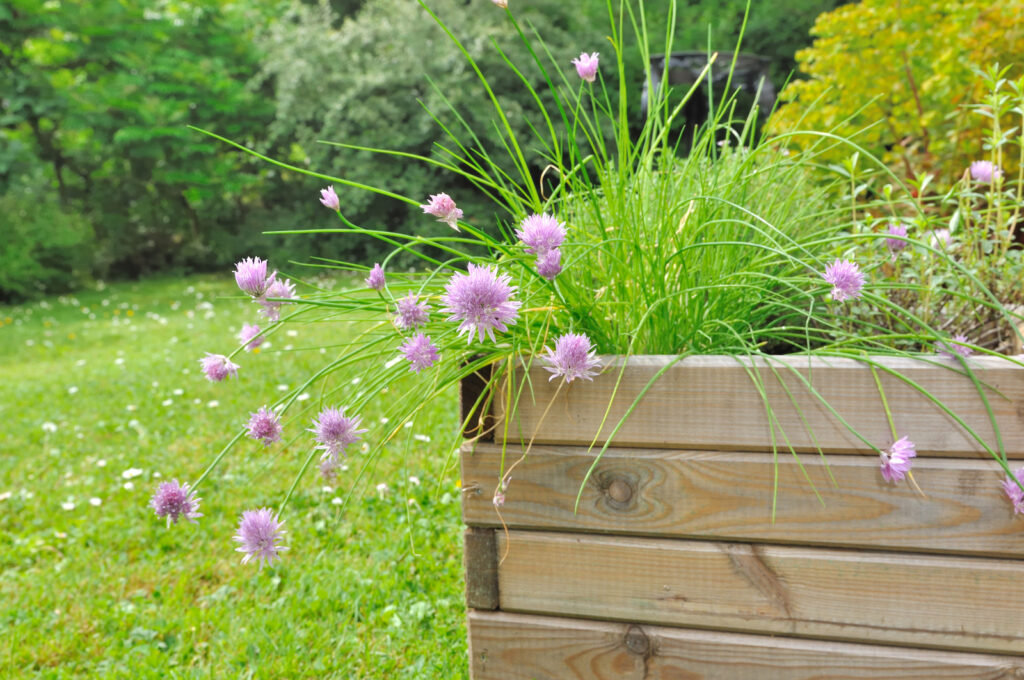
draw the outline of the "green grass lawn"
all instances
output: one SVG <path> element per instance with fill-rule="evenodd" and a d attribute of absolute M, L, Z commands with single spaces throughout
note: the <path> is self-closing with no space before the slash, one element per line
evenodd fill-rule
<path fill-rule="evenodd" d="M 457 678 L 467 677 L 457 473 L 449 456 L 457 422 L 455 396 L 422 415 L 375 461 L 357 450 L 334 485 L 327 485 L 311 466 L 284 513 L 287 553 L 272 569 L 241 564 L 232 539 L 242 510 L 279 505 L 310 449 L 312 439 L 302 432 L 320 406 L 318 390 L 299 399 L 294 417 L 285 421 L 285 441 L 267 448 L 249 439 L 241 440 L 200 488 L 202 518 L 197 525 L 180 523 L 167 529 L 146 504 L 160 480 L 195 480 L 253 411 L 296 388 L 331 356 L 317 347 L 343 345 L 353 330 L 343 323 L 306 323 L 272 337 L 270 348 L 241 356 L 239 378 L 215 384 L 203 379 L 197 361 L 206 351 L 228 354 L 243 321 L 255 322 L 255 306 L 239 298 L 230 273 L 220 277 L 197 277 L 122 284 L 16 307 L 0 307 L 0 607 L 0 677 L 253 678 Z M 381 436 L 389 395 L 382 395 L 380 412 L 362 412 L 368 439 Z"/>

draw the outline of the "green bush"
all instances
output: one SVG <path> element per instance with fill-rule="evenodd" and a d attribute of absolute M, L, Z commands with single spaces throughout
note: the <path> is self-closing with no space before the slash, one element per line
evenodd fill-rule
<path fill-rule="evenodd" d="M 87 220 L 80 216 L 64 212 L 52 194 L 42 192 L 36 188 L 18 187 L 0 196 L 0 213 L 5 224 L 0 232 L 0 300 L 9 301 L 71 289 L 82 283 L 91 272 L 93 231 Z"/>
<path fill-rule="evenodd" d="M 996 3 L 979 0 L 953 0 L 939 4 L 930 0 L 906 0 L 897 4 L 883 0 L 865 0 L 820 16 L 812 31 L 816 38 L 813 46 L 798 53 L 799 67 L 809 78 L 791 83 L 780 95 L 784 103 L 773 115 L 768 126 L 775 132 L 802 130 L 830 131 L 854 139 L 874 156 L 882 157 L 899 175 L 910 180 L 926 172 L 938 176 L 940 185 L 946 188 L 958 180 L 969 162 L 987 156 L 983 142 L 986 133 L 964 105 L 981 99 L 986 87 L 976 71 L 993 63 L 1012 64 L 1024 54 L 1024 3 Z M 849 147 L 837 148 L 824 158 L 836 162 L 851 153 Z M 793 140 L 804 147 L 816 143 L 815 138 L 805 137 Z"/>

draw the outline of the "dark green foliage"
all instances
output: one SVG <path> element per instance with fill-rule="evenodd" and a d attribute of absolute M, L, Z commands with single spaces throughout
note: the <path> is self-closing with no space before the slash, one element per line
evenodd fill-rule
<path fill-rule="evenodd" d="M 187 129 L 187 124 L 216 128 L 241 140 L 255 140 L 271 110 L 246 84 L 256 62 L 256 54 L 243 38 L 250 18 L 232 9 L 208 3 L 124 3 L 108 0 L 53 3 L 19 0 L 0 19 L 4 44 L 4 91 L 9 92 L 2 124 L 8 152 L 0 163 L 0 188 L 10 191 L 16 178 L 31 171 L 46 190 L 54 191 L 66 212 L 80 214 L 96 231 L 95 268 L 99 275 L 136 275 L 173 266 L 206 267 L 221 263 L 226 255 L 214 251 L 215 235 L 240 234 L 266 170 Z"/>
<path fill-rule="evenodd" d="M 91 225 L 81 216 L 68 213 L 61 209 L 54 196 L 31 186 L 18 186 L 0 196 L 0 214 L 3 220 L 2 238 L 0 238 L 0 300 L 31 297 L 46 292 L 60 292 L 79 284 L 90 273 L 92 260 L 91 245 L 93 235 Z"/>

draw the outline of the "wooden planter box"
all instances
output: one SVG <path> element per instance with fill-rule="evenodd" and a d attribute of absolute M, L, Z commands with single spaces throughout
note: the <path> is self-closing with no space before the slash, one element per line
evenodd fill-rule
<path fill-rule="evenodd" d="M 918 444 L 914 475 L 926 495 L 882 481 L 877 454 L 840 424 L 793 372 L 798 371 L 858 432 L 884 449 L 893 441 L 871 369 L 842 359 L 783 358 L 755 367 L 774 410 L 778 454 L 773 456 L 768 414 L 748 371 L 735 357 L 692 357 L 670 368 L 646 394 L 594 470 L 574 514 L 576 494 L 599 448 L 587 452 L 611 398 L 620 362 L 590 383 L 575 382 L 560 393 L 538 429 L 538 422 L 557 388 L 538 367 L 532 370 L 532 399 L 527 392 L 511 415 L 508 439 L 500 425 L 492 436 L 463 446 L 462 473 L 470 666 L 473 680 L 585 679 L 1024 678 L 1024 518 L 1016 517 L 999 484 L 1006 476 L 980 445 L 936 405 L 886 370 L 878 371 L 899 432 Z M 984 404 L 971 380 L 945 361 L 877 360 L 937 395 L 988 443 L 996 441 Z M 1024 370 L 989 356 L 970 360 L 984 385 L 1014 470 L 1024 458 Z M 671 357 L 630 357 L 604 431 L 609 432 L 643 387 Z M 514 469 L 500 518 L 492 503 L 504 446 L 506 466 L 517 459 L 536 430 L 528 459 Z M 786 444 L 788 438 L 825 504 L 819 501 Z M 463 384 L 463 404 L 472 404 L 476 385 Z M 776 468 L 778 489 L 774 520 L 771 509 Z"/>

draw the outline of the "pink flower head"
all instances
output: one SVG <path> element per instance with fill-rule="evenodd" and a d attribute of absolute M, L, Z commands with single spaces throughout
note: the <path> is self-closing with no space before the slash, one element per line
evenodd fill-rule
<path fill-rule="evenodd" d="M 197 523 L 195 519 L 203 515 L 197 512 L 200 499 L 195 496 L 195 491 L 189 489 L 189 483 L 181 484 L 176 480 L 159 484 L 150 502 L 150 506 L 154 509 L 157 517 L 167 517 L 167 527 L 169 528 L 172 522 L 177 523 L 178 519 L 183 517 L 193 523 Z"/>
<path fill-rule="evenodd" d="M 261 328 L 257 325 L 244 324 L 237 337 L 245 346 L 246 351 L 251 351 L 257 348 L 265 341 L 265 337 L 260 334 Z"/>
<path fill-rule="evenodd" d="M 992 162 L 987 160 L 973 161 L 969 168 L 971 177 L 976 181 L 984 183 L 991 183 L 996 179 L 1001 178 L 1003 174 L 1002 170 Z"/>
<path fill-rule="evenodd" d="M 282 429 L 279 416 L 276 412 L 265 407 L 261 407 L 258 411 L 250 414 L 250 418 L 247 425 L 247 432 L 248 436 L 261 442 L 266 446 L 281 439 Z"/>
<path fill-rule="evenodd" d="M 424 204 L 420 206 L 425 213 L 437 217 L 439 222 L 446 222 L 453 230 L 460 231 L 457 222 L 463 215 L 463 211 L 457 207 L 455 203 L 448 194 L 444 193 L 433 195 L 430 196 L 428 204 Z"/>
<path fill-rule="evenodd" d="M 404 356 L 411 363 L 410 370 L 418 373 L 433 366 L 439 360 L 438 347 L 431 341 L 430 336 L 426 336 L 422 333 L 418 333 L 401 345 L 400 350 Z"/>
<path fill-rule="evenodd" d="M 345 417 L 343 408 L 325 408 L 318 414 L 318 420 L 313 421 L 314 427 L 308 431 L 313 432 L 319 444 L 316 448 L 324 451 L 321 458 L 337 458 L 339 454 L 343 453 L 345 448 L 359 440 L 361 434 L 368 431 L 364 429 L 357 429 L 361 421 L 361 417 Z"/>
<path fill-rule="evenodd" d="M 524 219 L 515 233 L 521 242 L 525 245 L 528 253 L 541 256 L 550 250 L 560 247 L 564 241 L 566 234 L 565 226 L 554 217 L 546 214 L 533 214 Z"/>
<path fill-rule="evenodd" d="M 456 320 L 461 322 L 458 328 L 458 334 L 466 333 L 471 343 L 475 332 L 482 343 L 485 333 L 495 342 L 494 330 L 507 331 L 507 324 L 515 323 L 521 303 L 510 299 L 516 288 L 510 285 L 510 278 L 506 274 L 499 275 L 495 269 L 468 264 L 468 274 L 455 273 L 446 284 L 442 302 L 446 305 L 441 309 L 451 314 L 446 320 Z"/>
<path fill-rule="evenodd" d="M 560 249 L 554 248 L 537 257 L 537 273 L 548 280 L 553 280 L 562 271 L 562 267 L 560 263 Z"/>
<path fill-rule="evenodd" d="M 832 264 L 827 266 L 823 276 L 826 282 L 833 285 L 832 298 L 840 302 L 848 299 L 860 297 L 864 283 L 864 276 L 855 262 L 836 259 Z"/>
<path fill-rule="evenodd" d="M 1024 491 L 1017 482 L 1024 482 L 1024 468 L 1020 468 L 1014 475 L 1015 479 L 1009 477 L 1002 482 L 1002 486 L 1012 505 L 1014 510 L 1014 514 L 1024 514 Z"/>
<path fill-rule="evenodd" d="M 894 255 L 908 246 L 907 242 L 898 238 L 886 238 L 885 241 L 887 247 Z M 886 232 L 892 236 L 905 237 L 908 231 L 906 225 L 901 223 L 890 223 Z"/>
<path fill-rule="evenodd" d="M 952 342 L 948 341 L 943 341 L 936 343 L 936 351 L 945 358 L 954 359 L 958 356 L 966 358 L 973 354 L 972 348 L 966 345 L 969 341 L 966 335 L 961 333 L 955 335 L 951 338 Z"/>
<path fill-rule="evenodd" d="M 599 63 L 599 53 L 596 52 L 591 54 L 583 53 L 578 58 L 571 60 L 575 66 L 579 77 L 588 82 L 592 83 L 595 81 Z"/>
<path fill-rule="evenodd" d="M 912 465 L 912 459 L 916 457 L 915 444 L 906 437 L 901 437 L 886 451 L 880 452 L 881 464 L 881 473 L 885 481 L 894 483 L 903 479 L 909 471 Z"/>
<path fill-rule="evenodd" d="M 593 351 L 591 342 L 585 334 L 579 334 L 567 333 L 556 339 L 554 349 L 548 349 L 548 354 L 542 358 L 548 365 L 543 368 L 553 374 L 549 380 L 562 376 L 568 384 L 577 378 L 591 380 L 595 372 L 602 364 Z"/>
<path fill-rule="evenodd" d="M 492 0 L 492 3 L 496 6 L 502 9 L 507 9 L 508 4 L 507 0 Z"/>
<path fill-rule="evenodd" d="M 377 291 L 382 290 L 385 285 L 385 275 L 379 263 L 375 263 L 368 276 L 365 280 L 365 282 L 370 289 Z"/>
<path fill-rule="evenodd" d="M 261 311 L 269 320 L 277 322 L 280 318 L 280 308 L 283 304 L 287 304 L 285 300 L 296 299 L 295 288 L 294 284 L 288 280 L 275 279 L 269 286 L 266 291 L 265 296 L 257 301 L 262 307 Z M 279 298 L 283 300 L 274 300 L 270 298 Z"/>
<path fill-rule="evenodd" d="M 254 297 L 261 297 L 274 280 L 275 275 L 267 276 L 267 261 L 256 258 L 246 258 L 236 264 L 235 277 L 237 284 L 242 291 Z"/>
<path fill-rule="evenodd" d="M 326 207 L 332 210 L 336 211 L 340 210 L 340 201 L 332 184 L 332 186 L 320 190 L 321 195 L 320 202 Z"/>
<path fill-rule="evenodd" d="M 243 512 L 234 540 L 241 544 L 235 551 L 246 553 L 241 562 L 245 564 L 254 558 L 260 563 L 260 567 L 271 564 L 280 557 L 279 553 L 289 548 L 279 545 L 285 532 L 281 529 L 283 522 L 278 520 L 269 508 L 256 509 Z"/>
<path fill-rule="evenodd" d="M 419 298 L 415 294 L 410 292 L 407 296 L 398 300 L 396 304 L 397 308 L 395 323 L 399 328 L 406 329 L 412 329 L 426 324 L 429 319 L 429 306 L 425 303 L 419 302 Z"/>
<path fill-rule="evenodd" d="M 237 372 L 240 366 L 233 363 L 224 355 L 207 353 L 205 357 L 199 360 L 202 366 L 202 370 L 208 380 L 212 382 L 218 382 L 224 380 L 227 376 L 237 377 Z"/>

